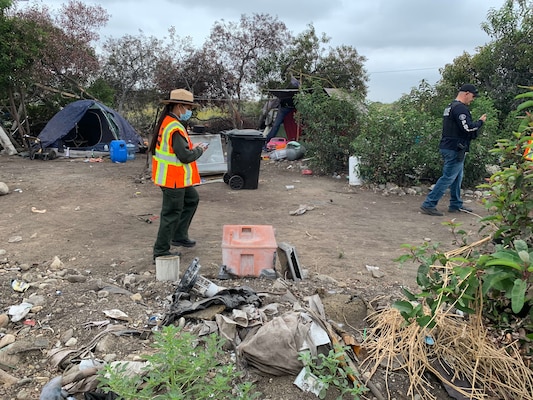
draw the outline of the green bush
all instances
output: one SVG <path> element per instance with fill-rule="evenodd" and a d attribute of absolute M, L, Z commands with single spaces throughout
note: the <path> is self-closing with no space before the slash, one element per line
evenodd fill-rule
<path fill-rule="evenodd" d="M 126 362 L 116 367 L 108 365 L 99 373 L 99 387 L 105 392 L 114 392 L 123 400 L 160 399 L 192 400 L 201 399 L 255 399 L 260 395 L 253 392 L 253 385 L 249 383 L 237 383 L 242 376 L 233 363 L 222 360 L 225 354 L 222 348 L 224 342 L 214 334 L 200 338 L 170 325 L 155 333 L 155 341 L 153 346 L 157 351 L 153 354 L 144 357 L 148 363 L 142 375 L 128 375 Z"/>
<path fill-rule="evenodd" d="M 359 378 L 354 371 L 347 366 L 344 360 L 348 357 L 347 353 L 350 349 L 348 346 L 334 345 L 327 354 L 320 353 L 313 357 L 309 352 L 301 352 L 298 359 L 303 362 L 305 371 L 305 377 L 314 376 L 319 387 L 319 398 L 324 399 L 330 388 L 336 388 L 339 392 L 338 400 L 343 400 L 347 394 L 349 399 L 359 399 L 359 396 L 369 390 L 359 381 Z"/>
<path fill-rule="evenodd" d="M 306 149 L 306 157 L 310 158 L 309 165 L 317 173 L 329 174 L 336 173 L 345 173 L 348 169 L 348 160 L 350 155 L 350 144 L 359 133 L 359 127 L 363 105 L 348 94 L 328 96 L 322 88 L 317 86 L 311 92 L 303 91 L 295 96 L 295 102 L 298 110 L 297 117 L 303 126 L 303 132 L 302 141 Z"/>
<path fill-rule="evenodd" d="M 360 172 L 363 179 L 373 183 L 383 183 L 392 182 L 400 185 L 417 184 L 424 182 L 431 184 L 436 182 L 442 173 L 442 160 L 439 150 L 442 127 L 442 117 L 434 117 L 441 114 L 445 106 L 431 101 L 431 108 L 406 98 L 392 105 L 370 104 L 361 124 L 361 133 L 352 143 L 353 154 L 360 157 Z M 471 149 L 465 162 L 465 169 L 463 184 L 467 187 L 475 187 L 488 177 L 486 166 L 495 162 L 496 157 L 489 152 L 497 136 L 497 117 L 491 102 L 487 99 L 479 99 L 472 111 L 473 117 L 484 112 L 494 117 L 485 124 L 480 137 L 472 142 Z M 439 107 L 438 111 L 433 108 Z"/>
<path fill-rule="evenodd" d="M 482 220 L 498 227 L 494 237 L 505 244 L 509 244 L 516 239 L 521 239 L 533 246 L 533 226 L 531 218 L 531 210 L 533 210 L 533 158 L 529 159 L 523 156 L 526 148 L 532 148 L 533 144 L 530 143 L 533 132 L 533 115 L 527 111 L 522 119 L 518 129 L 506 138 L 500 139 L 491 151 L 501 162 L 502 169 L 491 176 L 489 182 L 480 186 L 480 188 L 487 189 L 491 196 L 485 200 L 486 206 L 492 214 Z M 533 107 L 533 100 L 528 100 L 519 106 L 517 112 Z M 518 98 L 533 99 L 533 90 L 518 96 Z"/>
<path fill-rule="evenodd" d="M 377 104 L 371 104 L 362 124 L 361 134 L 356 138 L 352 144 L 353 153 L 360 158 L 360 169 L 361 177 L 369 182 L 376 183 L 382 183 L 393 182 L 401 185 L 418 183 L 423 179 L 431 179 L 439 173 L 440 156 L 437 150 L 440 137 L 438 122 L 414 110 L 404 111 L 396 107 Z"/>

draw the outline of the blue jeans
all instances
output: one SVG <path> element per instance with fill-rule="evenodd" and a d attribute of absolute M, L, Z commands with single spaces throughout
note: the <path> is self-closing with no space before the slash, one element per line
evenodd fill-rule
<path fill-rule="evenodd" d="M 274 122 L 271 129 L 267 135 L 265 142 L 265 146 L 272 138 L 276 137 L 280 127 L 283 123 L 285 118 L 290 112 L 294 110 L 294 108 L 288 107 L 281 107 L 278 111 Z"/>
<path fill-rule="evenodd" d="M 440 149 L 440 153 L 444 160 L 444 164 L 442 174 L 431 191 L 427 196 L 421 207 L 430 208 L 435 208 L 440 199 L 442 198 L 448 188 L 450 188 L 450 202 L 449 209 L 459 209 L 463 206 L 463 202 L 460 197 L 461 185 L 463 177 L 464 163 L 464 158 L 457 157 L 461 155 L 458 151 L 445 149 Z"/>

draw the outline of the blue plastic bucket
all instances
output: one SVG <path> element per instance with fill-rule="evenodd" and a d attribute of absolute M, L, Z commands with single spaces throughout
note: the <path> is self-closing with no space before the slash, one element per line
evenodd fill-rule
<path fill-rule="evenodd" d="M 124 140 L 113 140 L 110 144 L 110 157 L 112 162 L 121 163 L 123 163 L 127 161 L 127 154 L 128 156 L 126 144 Z"/>

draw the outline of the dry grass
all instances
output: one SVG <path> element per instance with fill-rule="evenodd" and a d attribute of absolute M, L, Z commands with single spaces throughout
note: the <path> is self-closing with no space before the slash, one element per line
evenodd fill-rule
<path fill-rule="evenodd" d="M 503 399 L 508 400 L 525 399 L 533 399 L 533 372 L 524 362 L 519 353 L 516 341 L 505 347 L 499 346 L 488 334 L 480 315 L 475 315 L 466 320 L 441 308 L 434 317 L 436 323 L 433 329 L 421 328 L 416 322 L 408 325 L 398 310 L 392 308 L 377 312 L 367 317 L 372 327 L 363 346 L 369 352 L 362 364 L 362 372 L 366 372 L 366 376 L 372 376 L 380 365 L 387 369 L 387 377 L 389 371 L 401 369 L 408 374 L 411 384 L 407 394 L 413 397 L 418 394 L 424 399 L 435 399 L 427 373 L 431 372 L 451 389 L 458 392 L 468 399 Z M 468 253 L 477 245 L 485 244 L 485 240 L 447 253 L 448 258 Z M 434 267 L 448 270 L 452 265 Z M 427 344 L 427 337 L 433 338 L 433 344 Z"/>

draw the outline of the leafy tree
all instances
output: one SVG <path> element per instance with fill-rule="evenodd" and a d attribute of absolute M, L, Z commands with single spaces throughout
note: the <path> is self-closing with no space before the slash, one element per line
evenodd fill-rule
<path fill-rule="evenodd" d="M 69 89 L 79 93 L 93 79 L 99 68 L 98 60 L 92 44 L 100 38 L 96 31 L 107 23 L 108 14 L 101 6 L 90 6 L 79 1 L 71 0 L 64 4 L 58 12 L 53 15 L 45 5 L 34 5 L 18 12 L 16 16 L 23 20 L 34 22 L 44 33 L 42 47 L 42 57 L 39 63 L 34 65 L 33 76 L 35 82 L 57 89 L 64 90 Z"/>
<path fill-rule="evenodd" d="M 215 22 L 206 46 L 214 50 L 217 56 L 217 63 L 221 64 L 229 74 L 225 77 L 229 78 L 224 91 L 231 96 L 235 95 L 239 102 L 246 94 L 251 94 L 255 91 L 252 82 L 257 66 L 261 59 L 277 52 L 283 51 L 290 39 L 290 35 L 284 23 L 268 14 L 253 14 L 252 16 L 242 15 L 239 23 L 220 21 Z"/>
<path fill-rule="evenodd" d="M 41 56 L 41 50 L 44 36 L 37 25 L 31 21 L 27 21 L 19 18 L 10 11 L 11 1 L 1 0 L 0 5 L 0 94 L 2 103 L 7 104 L 8 113 L 12 130 L 18 132 L 18 139 L 22 138 L 29 130 L 25 109 L 25 89 L 31 82 L 31 77 L 28 72 Z"/>
<path fill-rule="evenodd" d="M 125 35 L 117 39 L 112 38 L 108 38 L 103 45 L 103 63 L 102 76 L 114 90 L 115 96 L 115 106 L 119 113 L 123 113 L 128 102 L 131 105 L 137 92 L 149 90 L 154 88 L 154 67 L 159 61 L 162 50 L 162 41 L 153 36 L 147 37 L 141 32 L 138 36 Z"/>
<path fill-rule="evenodd" d="M 441 79 L 437 85 L 437 93 L 443 98 L 450 98 L 456 95 L 459 87 L 465 83 L 471 83 L 478 86 L 478 88 L 482 91 L 479 80 L 477 76 L 477 71 L 474 65 L 473 56 L 466 52 L 463 53 L 463 54 L 455 58 L 452 64 L 445 65 L 440 71 L 441 75 Z"/>
<path fill-rule="evenodd" d="M 14 68 L 8 75 L 10 88 L 6 91 L 10 98 L 10 113 L 15 124 L 28 119 L 36 126 L 40 126 L 43 119 L 47 119 L 56 112 L 59 106 L 77 97 L 91 97 L 86 88 L 98 71 L 99 64 L 91 42 L 98 40 L 97 29 L 105 24 L 108 17 L 106 12 L 99 6 L 90 6 L 78 1 L 68 1 L 57 14 L 52 14 L 45 4 L 33 4 L 21 9 L 11 8 L 8 18 L 13 25 L 9 33 L 2 34 L 2 39 L 6 39 L 11 49 L 1 54 L 11 54 L 17 60 L 11 64 Z M 48 111 L 26 116 L 26 105 L 38 101 Z M 30 132 L 28 128 L 20 133 Z"/>
<path fill-rule="evenodd" d="M 196 50 L 192 44 L 192 40 L 189 36 L 183 38 L 178 35 L 175 28 L 171 27 L 169 31 L 168 43 L 166 40 L 162 43 L 162 47 L 160 51 L 159 58 L 155 66 L 154 76 L 155 84 L 161 95 L 167 95 L 173 89 L 180 87 L 185 88 L 194 93 L 197 94 L 193 87 L 195 79 L 183 75 L 183 68 L 186 59 L 190 59 Z M 203 69 L 204 65 L 198 65 L 199 70 Z"/>
<path fill-rule="evenodd" d="M 487 16 L 487 21 L 482 24 L 482 29 L 488 34 L 492 41 L 488 44 L 479 48 L 477 53 L 473 55 L 466 53 L 454 59 L 453 64 L 446 65 L 441 71 L 442 78 L 438 85 L 439 91 L 445 94 L 452 95 L 460 85 L 466 82 L 472 83 L 478 86 L 481 92 L 493 100 L 496 107 L 500 112 L 500 119 L 505 119 L 508 114 L 514 110 L 517 104 L 515 97 L 519 92 L 519 86 L 527 84 L 533 80 L 533 72 L 531 68 L 533 64 L 533 49 L 531 45 L 533 41 L 533 2 L 529 0 L 506 0 L 500 9 L 491 9 Z"/>
<path fill-rule="evenodd" d="M 487 22 L 481 25 L 486 32 L 494 41 L 480 50 L 478 57 L 480 61 L 477 66 L 480 82 L 494 100 L 497 107 L 505 116 L 517 106 L 516 95 L 520 92 L 519 85 L 529 84 L 533 79 L 533 72 L 531 68 L 533 61 L 533 49 L 531 45 L 533 41 L 533 2 L 529 0 L 507 0 L 500 10 L 493 9 L 488 13 Z"/>
<path fill-rule="evenodd" d="M 353 93 L 361 100 L 365 98 L 367 91 L 366 85 L 367 77 L 363 66 L 365 58 L 357 53 L 356 49 L 350 46 L 344 45 L 334 48 L 325 48 L 331 39 L 324 34 L 318 36 L 314 27 L 311 23 L 307 29 L 290 42 L 285 51 L 281 50 L 265 59 L 259 64 L 256 79 L 259 84 L 263 89 L 284 87 L 291 78 L 295 77 L 302 81 L 302 86 L 311 87 L 316 84 L 325 87 L 333 87 L 342 88 Z"/>
<path fill-rule="evenodd" d="M 196 97 L 201 97 L 205 99 L 219 99 L 225 97 L 224 88 L 233 80 L 227 72 L 222 64 L 217 62 L 216 52 L 205 45 L 199 49 L 193 47 L 188 37 L 182 40 L 173 39 L 165 48 L 164 53 L 160 58 L 155 70 L 155 79 L 157 88 L 162 94 L 166 94 L 173 89 L 179 87 L 185 88 L 194 93 Z M 231 87 L 231 92 L 234 93 L 234 87 Z"/>
<path fill-rule="evenodd" d="M 94 97 L 105 104 L 109 104 L 110 105 L 114 103 L 115 93 L 113 88 L 109 85 L 107 81 L 102 78 L 97 78 L 91 85 L 88 90 L 88 91 L 94 95 Z"/>

